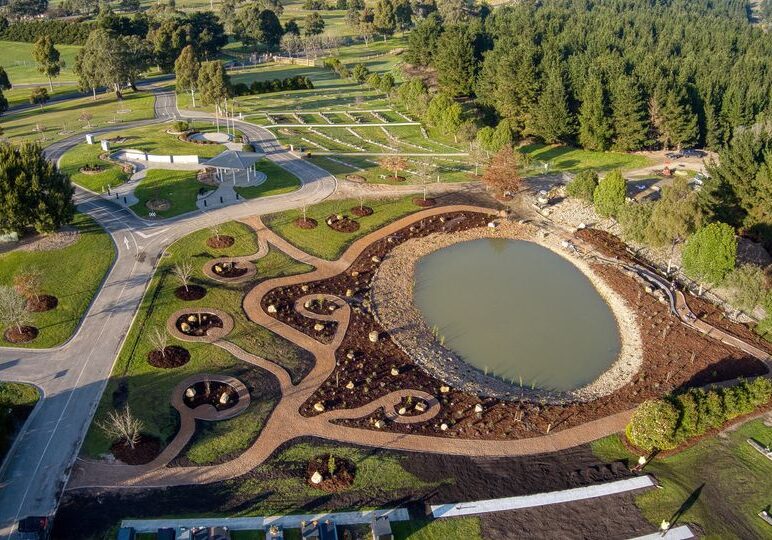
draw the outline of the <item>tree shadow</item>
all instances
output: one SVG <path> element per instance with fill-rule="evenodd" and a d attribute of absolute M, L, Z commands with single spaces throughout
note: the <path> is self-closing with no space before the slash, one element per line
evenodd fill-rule
<path fill-rule="evenodd" d="M 678 521 L 697 501 L 706 483 L 702 483 L 697 489 L 693 491 L 670 518 L 668 521 L 670 524 L 668 530 L 676 526 Z"/>

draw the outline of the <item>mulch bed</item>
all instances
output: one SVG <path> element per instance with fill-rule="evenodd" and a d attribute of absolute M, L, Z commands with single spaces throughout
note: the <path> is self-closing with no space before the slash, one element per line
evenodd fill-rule
<path fill-rule="evenodd" d="M 183 401 L 189 408 L 194 409 L 202 405 L 206 404 L 214 406 L 219 411 L 226 410 L 231 408 L 238 403 L 238 396 L 236 392 L 230 385 L 217 381 L 210 381 L 209 383 L 203 382 L 195 383 L 192 387 L 196 394 L 192 397 L 184 396 Z M 225 404 L 220 401 L 222 394 L 227 394 L 228 399 Z"/>
<path fill-rule="evenodd" d="M 396 411 L 402 416 L 410 417 L 411 416 L 417 416 L 422 414 L 428 410 L 428 405 L 425 400 L 418 398 L 414 398 L 403 397 L 395 408 Z M 416 406 L 421 402 L 426 408 L 422 411 L 417 409 Z"/>
<path fill-rule="evenodd" d="M 51 295 L 39 295 L 37 296 L 33 296 L 27 299 L 27 310 L 31 312 L 43 312 L 51 310 L 57 307 L 58 303 L 58 297 Z"/>
<path fill-rule="evenodd" d="M 330 454 L 323 454 L 314 458 L 309 461 L 306 474 L 306 482 L 310 487 L 331 493 L 342 491 L 348 488 L 353 484 L 355 475 L 355 464 L 350 460 L 338 456 L 334 456 L 334 469 L 331 474 L 329 468 L 330 460 Z M 316 484 L 311 481 L 312 476 L 318 471 L 322 477 L 322 481 Z"/>
<path fill-rule="evenodd" d="M 122 440 L 116 441 L 111 447 L 111 452 L 115 458 L 129 465 L 142 465 L 150 462 L 160 454 L 161 450 L 161 443 L 159 439 L 148 435 L 142 434 L 138 442 L 133 449 Z"/>
<path fill-rule="evenodd" d="M 104 171 L 105 167 L 99 165 L 95 166 L 85 166 L 80 168 L 79 171 L 80 173 L 88 175 L 95 175 L 100 173 Z"/>
<path fill-rule="evenodd" d="M 190 354 L 188 350 L 182 347 L 176 345 L 166 346 L 163 353 L 158 349 L 148 352 L 148 363 L 154 367 L 167 369 L 180 367 L 186 364 L 190 359 Z"/>
<path fill-rule="evenodd" d="M 212 268 L 212 270 L 217 276 L 225 278 L 235 278 L 240 277 L 247 273 L 248 269 L 237 265 L 239 264 L 233 261 L 216 263 Z"/>
<path fill-rule="evenodd" d="M 200 337 L 207 335 L 208 330 L 215 328 L 223 328 L 223 321 L 215 315 L 208 313 L 201 313 L 200 318 L 197 314 L 188 314 L 180 316 L 175 323 L 177 328 L 183 333 L 187 335 Z M 188 330 L 183 330 L 183 324 L 188 324 Z M 194 317 L 191 321 L 191 316 Z"/>
<path fill-rule="evenodd" d="M 210 248 L 217 249 L 222 249 L 230 247 L 235 243 L 234 237 L 226 235 L 220 235 L 218 236 L 213 236 L 207 239 L 206 243 Z"/>
<path fill-rule="evenodd" d="M 366 182 L 366 178 L 361 175 L 355 174 L 350 174 L 346 175 L 345 179 L 352 182 L 360 183 L 364 183 Z"/>
<path fill-rule="evenodd" d="M 165 199 L 152 199 L 147 201 L 145 205 L 149 210 L 154 211 L 165 211 L 171 209 L 171 204 L 169 200 Z"/>
<path fill-rule="evenodd" d="M 326 219 L 326 224 L 332 229 L 338 232 L 347 233 L 351 233 L 357 231 L 360 227 L 360 223 L 344 215 L 342 216 L 333 214 Z"/>
<path fill-rule="evenodd" d="M 384 178 L 391 180 L 399 182 L 404 182 L 406 181 L 406 177 L 399 175 L 388 175 Z"/>
<path fill-rule="evenodd" d="M 322 298 L 323 299 L 312 299 L 307 301 L 304 305 L 305 309 L 313 313 L 321 315 L 328 315 L 335 311 L 338 307 L 335 303 L 326 299 Z"/>
<path fill-rule="evenodd" d="M 351 213 L 357 217 L 364 217 L 372 215 L 374 211 L 371 207 L 367 206 L 357 206 L 350 209 Z"/>
<path fill-rule="evenodd" d="M 294 224 L 299 228 L 309 230 L 315 228 L 318 224 L 316 220 L 309 218 L 304 219 L 301 217 L 294 220 Z"/>
<path fill-rule="evenodd" d="M 191 301 L 198 300 L 202 298 L 206 295 L 207 290 L 203 287 L 198 285 L 188 285 L 187 288 L 185 286 L 181 286 L 175 289 L 174 293 L 177 298 L 181 300 L 187 301 Z"/>
<path fill-rule="evenodd" d="M 436 199 L 428 197 L 424 199 L 423 197 L 413 198 L 413 203 L 418 206 L 423 207 L 431 207 L 436 205 Z"/>
<path fill-rule="evenodd" d="M 32 341 L 38 336 L 39 330 L 33 326 L 21 326 L 21 331 L 15 324 L 7 329 L 4 334 L 4 337 L 7 342 L 14 343 L 24 343 Z"/>

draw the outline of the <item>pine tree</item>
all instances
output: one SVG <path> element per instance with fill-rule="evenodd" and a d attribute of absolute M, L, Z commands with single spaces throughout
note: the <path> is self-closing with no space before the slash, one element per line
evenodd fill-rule
<path fill-rule="evenodd" d="M 6 71 L 1 65 L 0 67 L 0 90 L 11 90 L 12 86 Z"/>
<path fill-rule="evenodd" d="M 528 131 L 540 137 L 549 144 L 569 141 L 575 132 L 574 121 L 568 107 L 566 90 L 560 68 L 554 68 L 547 74 L 543 92 L 539 98 L 531 116 Z"/>
<path fill-rule="evenodd" d="M 608 149 L 612 135 L 612 130 L 608 112 L 605 93 L 601 78 L 592 74 L 586 83 L 582 93 L 581 105 L 579 113 L 579 142 L 582 147 L 590 150 L 603 151 Z"/>
<path fill-rule="evenodd" d="M 405 53 L 405 57 L 408 63 L 423 66 L 430 65 L 436 48 L 437 42 L 442 31 L 442 25 L 440 17 L 437 13 L 432 13 L 417 25 L 408 35 L 408 48 Z"/>
<path fill-rule="evenodd" d="M 623 151 L 639 150 L 646 147 L 650 142 L 647 135 L 649 130 L 648 121 L 644 104 L 638 84 L 632 77 L 620 77 L 611 88 L 612 119 L 614 134 L 612 146 L 614 150 Z"/>
<path fill-rule="evenodd" d="M 475 64 L 474 51 L 471 36 L 461 27 L 452 27 L 444 31 L 437 42 L 437 49 L 434 55 L 434 65 L 438 72 L 438 81 L 442 91 L 452 96 L 468 95 L 473 88 Z"/>
<path fill-rule="evenodd" d="M 192 46 L 188 45 L 182 51 L 175 64 L 176 88 L 178 92 L 190 92 L 193 102 L 193 107 L 195 107 L 195 93 L 197 86 L 198 74 L 201 66 L 197 60 Z"/>
<path fill-rule="evenodd" d="M 659 139 L 665 148 L 690 146 L 696 143 L 699 135 L 698 126 L 698 118 L 694 112 L 686 94 L 682 87 L 678 89 L 668 91 L 659 113 L 661 117 L 659 121 Z"/>
<path fill-rule="evenodd" d="M 391 0 L 378 0 L 375 7 L 374 16 L 374 24 L 377 31 L 384 35 L 390 36 L 394 34 L 397 24 L 394 5 Z"/>

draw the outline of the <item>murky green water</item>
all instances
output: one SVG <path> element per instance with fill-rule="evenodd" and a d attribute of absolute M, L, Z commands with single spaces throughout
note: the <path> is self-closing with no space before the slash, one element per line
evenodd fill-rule
<path fill-rule="evenodd" d="M 423 257 L 416 265 L 415 301 L 430 328 L 436 326 L 446 346 L 460 355 L 464 360 L 489 374 L 525 385 L 560 390 L 575 389 L 593 381 L 615 361 L 621 346 L 617 325 L 611 310 L 584 274 L 562 257 L 534 243 L 515 240 L 482 239 L 455 244 Z"/>

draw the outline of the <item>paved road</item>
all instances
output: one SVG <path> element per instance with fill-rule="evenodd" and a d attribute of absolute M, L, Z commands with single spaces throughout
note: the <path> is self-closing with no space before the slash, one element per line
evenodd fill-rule
<path fill-rule="evenodd" d="M 266 130 L 241 122 L 239 126 L 252 140 L 260 144 L 267 157 L 299 177 L 302 182 L 301 188 L 290 194 L 261 198 L 203 213 L 199 212 L 159 223 L 145 220 L 92 193 L 79 189 L 75 192 L 78 208 L 95 218 L 111 235 L 118 257 L 73 339 L 62 346 L 47 350 L 0 348 L 0 379 L 33 383 L 43 391 L 44 397 L 33 413 L 0 472 L 0 538 L 11 538 L 15 521 L 28 515 L 48 515 L 55 511 L 60 494 L 89 425 L 114 363 L 160 255 L 170 243 L 194 230 L 255 214 L 270 213 L 320 201 L 334 192 L 337 181 L 329 173 L 286 152 Z M 156 119 L 93 130 L 97 133 L 151 124 L 178 117 L 173 94 L 158 92 L 156 96 Z M 46 149 L 47 157 L 54 161 L 84 137 L 79 135 L 53 144 Z"/>

